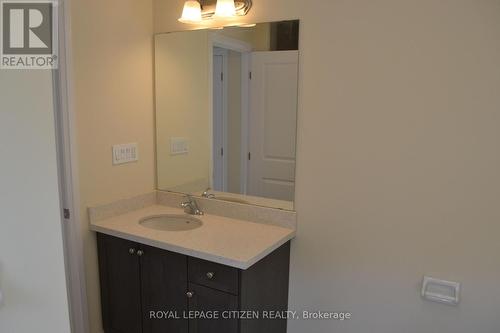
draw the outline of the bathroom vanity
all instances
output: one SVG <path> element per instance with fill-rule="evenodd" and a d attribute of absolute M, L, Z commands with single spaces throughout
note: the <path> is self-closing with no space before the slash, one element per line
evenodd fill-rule
<path fill-rule="evenodd" d="M 275 312 L 288 310 L 289 250 L 289 241 L 249 268 L 244 270 L 168 251 L 104 234 L 98 233 L 98 242 L 102 311 L 104 329 L 106 333 L 124 332 L 229 333 L 249 333 L 253 332 L 274 333 L 286 332 L 286 319 L 263 319 L 265 311 Z M 206 316 L 218 316 L 218 319 L 202 319 Z"/>
<path fill-rule="evenodd" d="M 202 198 L 195 199 L 204 215 L 187 215 L 180 205 L 186 200 L 184 195 L 159 191 L 146 195 L 89 209 L 92 230 L 97 233 L 103 326 L 105 333 L 162 333 L 167 332 L 184 333 L 286 333 L 286 319 L 278 317 L 288 310 L 288 299 L 290 240 L 295 237 L 296 212 L 224 202 Z"/>

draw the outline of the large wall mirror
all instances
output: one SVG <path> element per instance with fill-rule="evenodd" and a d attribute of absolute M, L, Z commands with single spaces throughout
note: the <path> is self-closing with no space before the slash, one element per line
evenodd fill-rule
<path fill-rule="evenodd" d="M 155 35 L 155 78 L 157 161 L 157 183 L 158 189 L 229 201 L 293 210 L 295 179 L 298 80 L 298 51 L 299 21 L 284 21 L 220 29 L 200 30 L 159 34 Z"/>

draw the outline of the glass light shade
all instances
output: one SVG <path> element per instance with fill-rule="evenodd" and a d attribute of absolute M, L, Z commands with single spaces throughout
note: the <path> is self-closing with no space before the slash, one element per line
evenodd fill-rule
<path fill-rule="evenodd" d="M 230 18 L 236 16 L 236 10 L 234 0 L 217 0 L 216 8 L 214 16 L 220 18 Z"/>
<path fill-rule="evenodd" d="M 246 28 L 254 27 L 257 25 L 254 23 L 245 23 L 241 24 L 236 25 L 239 27 Z"/>
<path fill-rule="evenodd" d="M 186 23 L 198 23 L 202 21 L 201 8 L 201 4 L 197 1 L 186 1 L 184 5 L 184 6 L 181 18 L 177 19 L 181 22 Z"/>

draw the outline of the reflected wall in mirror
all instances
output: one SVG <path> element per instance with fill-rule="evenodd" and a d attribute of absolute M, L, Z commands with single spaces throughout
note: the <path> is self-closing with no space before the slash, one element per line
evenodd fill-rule
<path fill-rule="evenodd" d="M 295 185 L 295 164 L 298 80 L 298 49 L 299 21 L 280 22 L 257 24 L 251 27 L 231 27 L 218 30 L 201 30 L 160 34 L 155 36 L 155 93 L 156 97 L 157 181 L 158 189 L 210 197 L 217 199 L 293 210 Z"/>

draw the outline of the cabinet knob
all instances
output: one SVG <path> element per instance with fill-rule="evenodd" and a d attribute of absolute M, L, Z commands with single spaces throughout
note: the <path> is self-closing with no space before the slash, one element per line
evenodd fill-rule
<path fill-rule="evenodd" d="M 139 257 L 143 255 L 145 253 L 141 250 L 139 250 L 138 249 L 137 254 Z"/>
<path fill-rule="evenodd" d="M 186 294 L 186 295 L 188 298 L 192 298 L 194 296 L 194 292 L 190 291 L 189 290 Z"/>
<path fill-rule="evenodd" d="M 128 252 L 129 250 L 129 254 L 133 255 L 133 253 L 134 255 L 136 250 L 133 248 L 129 248 Z"/>
<path fill-rule="evenodd" d="M 206 275 L 208 279 L 213 279 L 215 277 L 215 273 L 213 272 L 207 272 Z"/>

